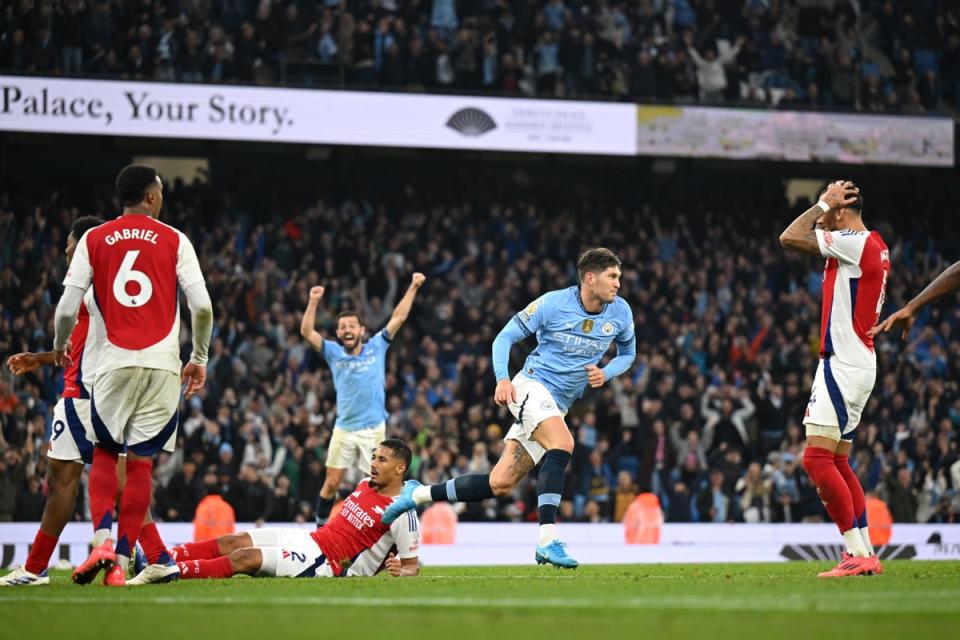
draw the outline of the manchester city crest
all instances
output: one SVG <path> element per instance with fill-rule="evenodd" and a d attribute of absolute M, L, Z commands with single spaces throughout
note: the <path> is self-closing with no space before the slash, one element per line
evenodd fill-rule
<path fill-rule="evenodd" d="M 601 327 L 601 331 L 603 335 L 608 336 L 613 334 L 615 329 L 613 323 L 609 322 L 604 322 Z"/>

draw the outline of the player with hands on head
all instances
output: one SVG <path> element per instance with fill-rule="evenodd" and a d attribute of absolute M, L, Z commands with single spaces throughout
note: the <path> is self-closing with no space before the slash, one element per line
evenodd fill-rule
<path fill-rule="evenodd" d="M 806 428 L 807 445 L 804 451 L 803 464 L 829 514 L 841 533 L 846 549 L 839 564 L 820 577 L 836 577 L 882 573 L 882 567 L 870 542 L 863 488 L 847 461 L 854 435 L 876 380 L 876 360 L 871 329 L 876 323 L 882 308 L 890 265 L 888 249 L 878 232 L 868 230 L 862 219 L 863 199 L 859 189 L 850 181 L 837 181 L 828 185 L 817 203 L 794 220 L 780 236 L 782 247 L 827 258 L 824 270 L 819 363 L 803 422 Z"/>

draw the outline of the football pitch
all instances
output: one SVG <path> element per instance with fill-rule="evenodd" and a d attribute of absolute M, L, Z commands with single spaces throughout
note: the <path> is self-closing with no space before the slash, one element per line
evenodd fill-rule
<path fill-rule="evenodd" d="M 463 640 L 477 638 L 588 638 L 595 640 L 610 638 L 817 638 L 954 638 L 960 626 L 960 562 L 890 561 L 883 576 L 822 580 L 815 575 L 830 563 L 592 566 L 566 572 L 543 567 L 425 568 L 417 579 L 252 579 L 243 577 L 216 581 L 182 581 L 164 585 L 119 589 L 73 586 L 66 572 L 56 572 L 50 586 L 9 588 L 0 591 L 0 619 L 4 620 L 2 637 L 45 638 L 254 638 L 265 640 L 292 638 L 365 638 Z"/>

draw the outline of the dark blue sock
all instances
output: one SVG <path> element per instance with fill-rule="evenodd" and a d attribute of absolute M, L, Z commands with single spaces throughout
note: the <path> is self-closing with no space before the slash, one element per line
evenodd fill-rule
<path fill-rule="evenodd" d="M 495 497 L 490 486 L 489 474 L 468 474 L 453 479 L 445 483 L 430 486 L 431 498 L 434 502 L 476 502 Z"/>
<path fill-rule="evenodd" d="M 570 453 L 560 449 L 550 449 L 545 456 L 538 477 L 538 512 L 540 524 L 555 524 L 556 516 L 564 486 L 566 467 L 572 457 Z"/>

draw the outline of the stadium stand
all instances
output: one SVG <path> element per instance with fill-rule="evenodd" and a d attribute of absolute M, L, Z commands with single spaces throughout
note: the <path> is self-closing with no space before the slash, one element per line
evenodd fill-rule
<path fill-rule="evenodd" d="M 163 218 L 193 238 L 216 309 L 207 390 L 182 406 L 179 450 L 156 464 L 156 517 L 189 522 L 207 483 L 217 483 L 240 521 L 308 521 L 325 472 L 322 464 L 335 409 L 330 372 L 297 334 L 310 285 L 327 286 L 323 331 L 331 331 L 338 310 L 357 307 L 374 330 L 382 324 L 413 269 L 429 278 L 405 327 L 390 350 L 387 381 L 388 431 L 416 444 L 412 475 L 428 483 L 488 468 L 500 452 L 510 415 L 494 406 L 490 343 L 503 323 L 542 292 L 574 282 L 576 254 L 587 245 L 616 247 L 625 263 L 622 294 L 634 308 L 639 355 L 632 371 L 588 398 L 569 420 L 578 441 L 560 512 L 565 521 L 618 520 L 639 491 L 655 492 L 669 521 L 820 521 L 822 506 L 799 463 L 803 416 L 817 355 L 822 263 L 782 251 L 776 235 L 807 203 L 787 201 L 782 180 L 750 170 L 682 171 L 667 179 L 583 162 L 526 169 L 512 165 L 480 171 L 467 160 L 412 163 L 360 154 L 335 166 L 305 165 L 295 158 L 247 158 L 239 168 L 214 167 L 212 179 L 169 184 Z M 960 428 L 960 309 L 950 299 L 925 311 L 906 344 L 893 335 L 878 338 L 878 379 L 850 458 L 858 476 L 887 503 L 896 522 L 954 522 L 960 513 L 958 447 Z M 21 350 L 49 349 L 53 310 L 62 288 L 64 231 L 76 214 L 113 215 L 118 209 L 107 184 L 93 185 L 79 179 L 56 185 L 13 181 L 0 194 L 0 359 Z M 882 233 L 891 249 L 893 267 L 884 315 L 901 305 L 958 255 L 957 226 L 946 221 L 957 187 L 921 180 L 909 195 L 883 173 L 859 182 L 866 195 L 865 221 Z M 0 520 L 38 520 L 46 461 L 39 453 L 61 381 L 55 371 L 18 380 L 0 376 Z M 509 498 L 456 507 L 462 520 L 537 520 L 533 476 Z M 514 348 L 514 371 L 523 350 Z"/>
<path fill-rule="evenodd" d="M 313 3 L 276 0 L 218 0 L 214 2 L 86 0 L 18 0 L 6 3 L 0 17 L 0 72 L 169 81 L 506 94 L 548 97 L 586 97 L 666 103 L 701 103 L 919 114 L 956 111 L 960 86 L 960 29 L 956 3 L 829 0 L 787 0 L 780 2 L 729 0 L 600 0 L 591 3 L 578 0 L 322 0 Z"/>

